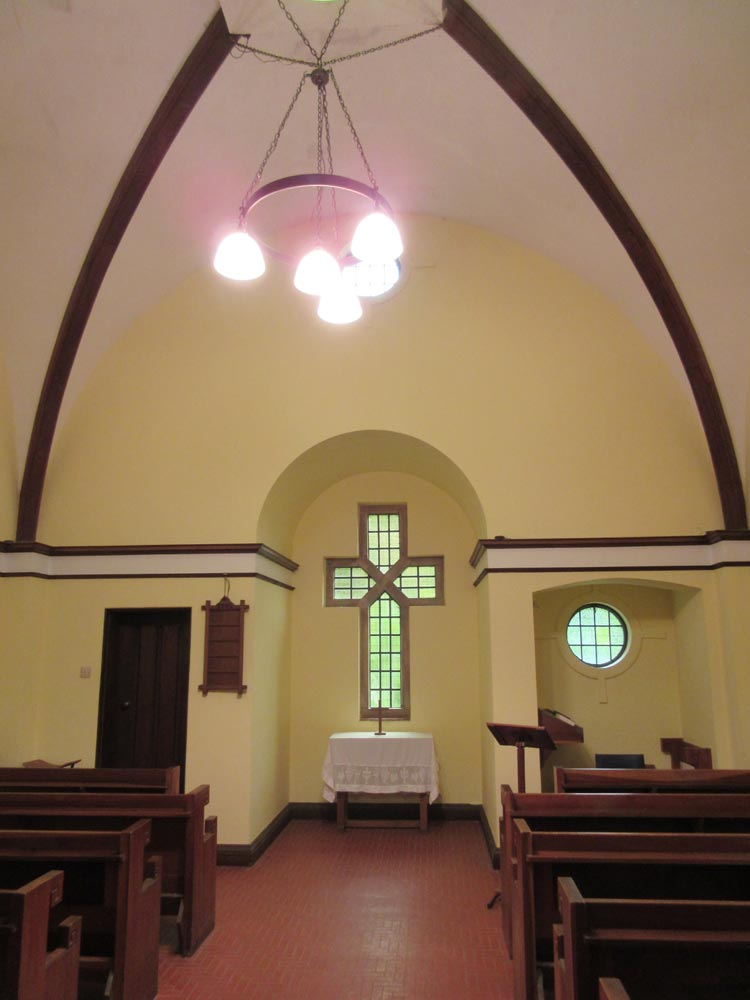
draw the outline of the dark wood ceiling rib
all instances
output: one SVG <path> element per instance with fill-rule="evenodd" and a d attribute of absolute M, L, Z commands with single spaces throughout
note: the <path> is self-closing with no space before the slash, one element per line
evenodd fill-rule
<path fill-rule="evenodd" d="M 478 14 L 463 0 L 444 0 L 444 30 L 494 79 L 550 144 L 588 193 L 623 245 L 652 297 L 671 336 L 688 378 L 699 413 L 712 458 L 726 529 L 745 529 L 748 525 L 744 494 L 733 442 L 716 385 L 697 333 L 669 273 L 643 228 L 616 186 L 586 141 L 546 91 Z"/>
<path fill-rule="evenodd" d="M 35 541 L 43 489 L 50 454 L 65 388 L 95 300 L 116 250 L 146 190 L 179 131 L 233 46 L 235 39 L 228 31 L 221 9 L 219 9 L 196 44 L 164 97 L 133 154 L 117 186 L 93 239 L 70 297 L 56 340 L 43 384 L 32 430 L 20 495 L 16 537 L 18 541 Z"/>

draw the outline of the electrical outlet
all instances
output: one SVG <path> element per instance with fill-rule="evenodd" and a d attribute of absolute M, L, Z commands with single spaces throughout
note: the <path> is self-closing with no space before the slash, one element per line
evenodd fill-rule
<path fill-rule="evenodd" d="M 91 676 L 91 666 L 82 666 L 80 669 L 80 677 L 84 679 L 89 679 Z"/>

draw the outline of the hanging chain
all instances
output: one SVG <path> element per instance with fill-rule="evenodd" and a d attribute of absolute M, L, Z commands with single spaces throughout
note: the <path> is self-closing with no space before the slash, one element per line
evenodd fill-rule
<path fill-rule="evenodd" d="M 278 5 L 294 29 L 313 56 L 315 60 L 315 65 L 321 65 L 325 54 L 337 29 L 350 0 L 344 0 L 333 23 L 325 42 L 319 54 L 313 47 L 301 28 L 287 8 L 282 0 L 277 0 Z"/>
<path fill-rule="evenodd" d="M 243 198 L 240 208 L 240 222 L 241 224 L 247 211 L 246 206 L 248 201 L 261 179 L 266 165 L 277 146 L 281 135 L 288 119 L 299 97 L 308 75 L 306 72 L 302 76 L 292 99 L 254 177 L 250 187 Z"/>
<path fill-rule="evenodd" d="M 441 23 L 401 38 L 374 46 L 373 47 L 330 59 L 327 64 L 331 66 L 335 64 L 378 52 L 412 41 L 442 29 L 442 23 Z"/>
<path fill-rule="evenodd" d="M 330 76 L 332 81 L 342 110 L 362 160 L 367 172 L 371 187 L 376 191 L 378 190 L 377 184 L 371 167 L 364 151 L 363 147 L 356 130 L 333 71 L 331 69 Z"/>
<path fill-rule="evenodd" d="M 266 166 L 277 146 L 283 131 L 308 77 L 318 86 L 317 167 L 318 173 L 333 173 L 333 161 L 326 89 L 329 78 L 333 83 L 339 103 L 358 151 L 366 170 L 372 190 L 378 191 L 377 183 L 334 73 L 330 68 L 333 64 L 346 61 L 377 52 L 417 39 L 441 29 L 442 24 L 438 24 L 405 37 L 332 59 L 324 67 L 323 60 L 350 0 L 343 0 L 326 39 L 319 53 L 314 48 L 282 0 L 277 0 L 278 6 L 313 57 L 314 61 L 278 55 L 248 45 L 249 34 L 236 42 L 234 50 L 242 54 L 251 53 L 269 60 L 313 67 L 312 73 L 303 73 L 292 99 L 274 135 L 249 188 L 242 199 L 239 214 L 240 227 L 244 223 L 248 204 L 262 178 Z M 322 187 L 317 189 L 316 224 L 320 239 L 322 221 Z M 336 214 L 336 196 L 334 190 L 331 195 L 334 212 L 334 224 L 338 229 Z"/>

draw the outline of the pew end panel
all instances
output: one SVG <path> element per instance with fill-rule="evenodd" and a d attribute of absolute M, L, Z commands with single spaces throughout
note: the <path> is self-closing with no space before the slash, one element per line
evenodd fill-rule
<path fill-rule="evenodd" d="M 82 919 L 78 916 L 67 917 L 59 923 L 57 910 L 63 893 L 64 873 L 53 869 L 31 881 L 11 887 L 5 879 L 0 890 L 0 996 L 14 1000 L 77 1000 Z"/>

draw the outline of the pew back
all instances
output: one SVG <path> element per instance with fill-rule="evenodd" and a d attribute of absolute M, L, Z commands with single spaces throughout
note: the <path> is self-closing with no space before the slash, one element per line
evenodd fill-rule
<path fill-rule="evenodd" d="M 51 767 L 17 768 L 0 768 L 0 791 L 44 791 L 111 792 L 177 794 L 180 790 L 180 766 L 162 768 L 85 768 L 75 769 Z"/>
<path fill-rule="evenodd" d="M 501 892 L 504 899 L 511 900 L 515 860 L 513 841 L 513 823 L 518 818 L 524 818 L 531 830 L 637 832 L 750 832 L 750 794 L 688 793 L 677 792 L 666 795 L 647 793 L 600 792 L 569 795 L 562 793 L 515 793 L 505 784 L 501 789 L 502 814 L 501 823 Z M 511 906 L 503 906 L 503 932 L 507 948 L 512 957 L 513 939 L 512 928 L 513 918 Z"/>
<path fill-rule="evenodd" d="M 536 992 L 536 961 L 552 960 L 552 928 L 560 919 L 557 896 L 557 878 L 568 876 L 573 877 L 584 895 L 616 898 L 711 899 L 731 899 L 750 900 L 750 834 L 564 832 L 532 830 L 524 819 L 515 819 L 513 832 L 516 866 L 511 903 L 514 915 L 512 928 L 515 989 L 516 1000 L 534 1000 Z"/>
<path fill-rule="evenodd" d="M 686 769 L 627 769 L 559 768 L 555 769 L 555 792 L 639 792 L 685 792 L 698 791 L 722 793 L 750 793 L 750 770 Z"/>
<path fill-rule="evenodd" d="M 183 795 L 86 792 L 0 792 L 0 828 L 31 826 L 38 829 L 99 829 L 122 828 L 142 817 L 151 821 L 150 851 L 162 858 L 162 881 L 163 913 L 176 912 L 180 951 L 186 955 L 192 954 L 215 926 L 217 826 L 215 817 L 204 817 L 209 798 L 209 786 L 202 785 Z"/>
<path fill-rule="evenodd" d="M 606 975 L 622 977 L 637 1000 L 695 1000 L 714 995 L 725 1000 L 745 1000 L 750 982 L 750 902 L 715 900 L 609 899 L 584 897 L 572 878 L 562 877 L 558 883 L 559 905 L 561 917 L 560 931 L 556 936 L 555 972 L 556 1000 L 597 1000 L 599 978 Z"/>
<path fill-rule="evenodd" d="M 145 854 L 150 835 L 149 820 L 140 820 L 123 830 L 44 830 L 24 829 L 0 830 L 0 883 L 38 877 L 54 866 L 64 872 L 63 900 L 59 905 L 62 914 L 82 916 L 80 983 L 81 992 L 89 988 L 114 1000 L 153 1000 L 157 993 L 161 875 L 158 858 L 146 859 Z"/>

